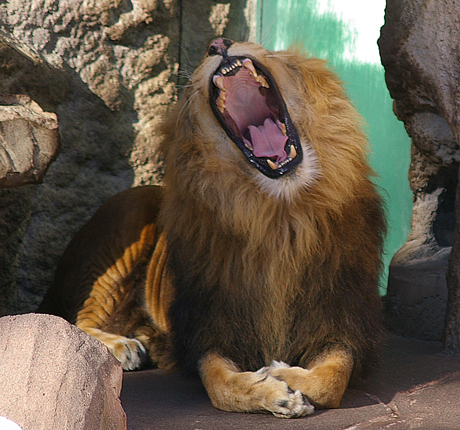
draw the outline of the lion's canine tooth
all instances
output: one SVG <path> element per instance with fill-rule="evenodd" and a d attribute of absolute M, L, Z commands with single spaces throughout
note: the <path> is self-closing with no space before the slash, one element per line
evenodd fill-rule
<path fill-rule="evenodd" d="M 292 159 L 294 159 L 296 157 L 297 153 L 295 148 L 294 145 L 291 145 L 289 157 Z"/>
<path fill-rule="evenodd" d="M 247 68 L 251 73 L 254 78 L 255 78 L 258 76 L 255 68 L 251 60 L 250 59 L 246 59 L 244 60 L 243 61 L 243 66 Z"/>
<path fill-rule="evenodd" d="M 273 170 L 277 170 L 280 166 L 272 161 L 273 160 L 267 159 L 267 162 L 271 169 Z"/>
<path fill-rule="evenodd" d="M 213 79 L 215 85 L 220 89 L 225 92 L 226 90 L 225 86 L 224 85 L 224 81 L 222 76 L 215 76 Z"/>

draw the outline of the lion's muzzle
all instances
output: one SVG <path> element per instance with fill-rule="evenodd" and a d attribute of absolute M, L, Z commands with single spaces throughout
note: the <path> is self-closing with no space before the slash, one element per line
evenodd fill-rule
<path fill-rule="evenodd" d="M 219 38 L 210 43 L 208 55 L 222 55 L 222 61 L 210 79 L 210 101 L 212 110 L 229 137 L 243 153 L 250 163 L 266 176 L 273 179 L 278 178 L 290 172 L 301 162 L 303 157 L 302 150 L 297 132 L 292 122 L 276 82 L 271 73 L 253 58 L 242 56 L 231 56 L 229 52 L 232 43 L 229 39 Z"/>

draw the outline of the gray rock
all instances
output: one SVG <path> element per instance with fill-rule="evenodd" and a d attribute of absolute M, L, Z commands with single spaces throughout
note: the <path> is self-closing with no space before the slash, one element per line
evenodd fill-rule
<path fill-rule="evenodd" d="M 26 94 L 45 110 L 57 114 L 62 148 L 59 157 L 49 168 L 43 184 L 0 191 L 0 314 L 29 312 L 35 310 L 52 281 L 57 262 L 72 237 L 106 199 L 131 186 L 159 183 L 162 169 L 155 153 L 159 138 L 156 131 L 162 116 L 176 99 L 191 72 L 204 55 L 209 41 L 220 34 L 241 41 L 248 37 L 247 17 L 254 15 L 254 0 L 237 0 L 223 4 L 208 0 L 185 2 L 174 0 L 141 0 L 134 2 L 119 0 L 88 0 L 78 5 L 72 0 L 62 0 L 50 3 L 45 0 L 10 0 L 0 5 L 1 34 L 5 42 L 0 44 L 0 93 Z M 247 3 L 252 3 L 252 11 L 246 10 Z"/>
<path fill-rule="evenodd" d="M 0 399 L 0 414 L 18 424 L 25 430 L 61 430 L 65 429 L 80 430 L 122 430 L 127 428 L 126 416 L 119 399 L 122 381 L 122 370 L 120 364 L 101 343 L 61 318 L 47 315 L 28 314 L 19 316 L 9 316 L 0 318 L 0 378 L 1 382 Z"/>
<path fill-rule="evenodd" d="M 442 335 L 448 296 L 445 277 L 448 255 L 454 242 L 455 214 L 455 198 L 457 191 L 460 152 L 458 144 L 460 136 L 460 95 L 458 83 L 460 79 L 460 68 L 458 58 L 458 45 L 460 38 L 460 1 L 438 2 L 428 2 L 421 0 L 387 0 L 385 19 L 379 44 L 382 61 L 385 68 L 387 85 L 394 100 L 394 112 L 402 120 L 412 140 L 411 159 L 409 179 L 414 198 L 412 229 L 407 242 L 395 256 L 390 270 L 389 289 L 387 303 L 392 326 L 398 325 L 394 315 L 416 317 L 410 327 L 403 321 L 399 333 L 422 339 L 438 340 Z M 417 277 L 415 267 L 421 269 Z M 441 252 L 444 258 L 438 258 Z M 428 268 L 432 270 L 428 276 Z"/>
<path fill-rule="evenodd" d="M 386 316 L 388 328 L 394 333 L 404 336 L 421 340 L 442 341 L 444 332 L 444 323 L 446 311 L 448 294 L 447 290 L 446 275 L 450 248 L 444 248 L 437 253 L 427 258 L 413 258 L 409 261 L 398 262 L 395 258 L 391 263 L 388 290 L 386 301 Z"/>

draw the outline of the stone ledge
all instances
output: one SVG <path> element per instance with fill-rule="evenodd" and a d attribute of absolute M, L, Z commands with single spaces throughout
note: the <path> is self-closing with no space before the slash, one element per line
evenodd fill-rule
<path fill-rule="evenodd" d="M 419 340 L 430 341 L 441 341 L 443 337 L 444 323 L 447 304 L 447 293 L 446 275 L 448 260 L 451 248 L 447 247 L 440 250 L 433 255 L 406 261 L 395 262 L 396 256 L 390 267 L 388 292 L 385 298 L 386 310 L 386 322 L 390 331 L 399 335 Z"/>

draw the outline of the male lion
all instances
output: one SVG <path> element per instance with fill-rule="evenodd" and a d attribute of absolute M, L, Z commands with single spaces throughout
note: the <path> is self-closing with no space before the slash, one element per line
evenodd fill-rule
<path fill-rule="evenodd" d="M 385 227 L 381 200 L 368 176 L 372 173 L 366 161 L 367 142 L 360 128 L 360 118 L 347 99 L 337 78 L 320 61 L 292 51 L 270 52 L 253 43 L 235 43 L 222 37 L 213 41 L 178 105 L 164 122 L 161 152 L 165 161 L 164 188 L 151 186 L 131 189 L 109 199 L 72 241 L 59 264 L 55 282 L 38 311 L 59 314 L 107 345 L 126 370 L 140 367 L 147 356 L 162 369 L 177 366 L 198 372 L 214 406 L 225 411 L 270 412 L 279 417 L 296 417 L 311 413 L 316 408 L 338 407 L 350 379 L 360 377 L 374 364 L 380 333 L 380 302 L 377 289 L 383 235 Z"/>

